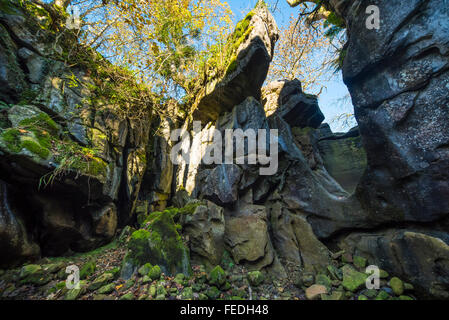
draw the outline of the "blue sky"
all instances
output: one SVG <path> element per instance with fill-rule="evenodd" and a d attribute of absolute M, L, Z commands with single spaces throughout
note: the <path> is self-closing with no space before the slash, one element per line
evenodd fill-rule
<path fill-rule="evenodd" d="M 332 80 L 325 83 L 327 89 L 323 91 L 319 99 L 320 107 L 326 118 L 324 122 L 328 122 L 334 132 L 342 131 L 346 131 L 351 128 L 342 127 L 340 123 L 331 121 L 337 116 L 344 113 L 353 113 L 353 107 L 349 99 L 344 102 L 339 100 L 348 94 L 347 88 L 343 82 L 341 72 L 332 79 Z M 240 20 L 251 10 L 252 10 L 257 2 L 257 0 L 227 0 L 227 1 L 235 15 L 235 22 Z M 279 0 L 277 6 L 278 10 L 274 14 L 277 23 L 280 28 L 287 24 L 290 16 L 298 14 L 298 8 L 292 8 L 288 5 L 286 0 Z M 277 0 L 270 0 L 269 3 L 275 3 Z"/>

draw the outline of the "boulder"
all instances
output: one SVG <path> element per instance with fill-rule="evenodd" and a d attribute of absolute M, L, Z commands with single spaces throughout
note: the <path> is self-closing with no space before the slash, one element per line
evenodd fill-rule
<path fill-rule="evenodd" d="M 236 263 L 247 263 L 250 268 L 257 270 L 269 265 L 273 262 L 274 257 L 268 233 L 268 225 L 266 219 L 266 211 L 265 213 L 265 217 L 258 215 L 247 215 L 239 217 L 226 217 L 225 234 L 225 243 L 229 248 L 233 258 Z"/>
<path fill-rule="evenodd" d="M 174 223 L 172 213 L 165 211 L 163 212 L 153 212 L 144 223 L 145 228 L 137 230 L 132 234 L 127 246 L 128 250 L 123 262 L 122 277 L 129 278 L 136 271 L 138 267 L 148 263 L 159 266 L 165 275 L 174 275 L 178 273 L 191 274 L 190 260 L 188 250 L 185 246 L 177 230 L 178 226 Z"/>
<path fill-rule="evenodd" d="M 27 89 L 28 85 L 25 80 L 25 75 L 19 64 L 19 60 L 17 56 L 17 51 L 18 49 L 16 45 L 12 40 L 6 28 L 2 25 L 0 25 L 0 93 L 1 99 L 8 103 L 13 103 L 15 99 L 19 98 L 23 91 Z"/>
<path fill-rule="evenodd" d="M 240 167 L 234 164 L 221 164 L 212 169 L 205 169 L 201 174 L 204 179 L 200 186 L 201 190 L 200 193 L 206 198 L 222 205 L 233 203 L 237 201 L 239 184 L 242 173 Z"/>
<path fill-rule="evenodd" d="M 11 202 L 10 186 L 4 182 L 0 180 L 0 254 L 4 257 L 8 257 L 8 259 L 1 259 L 0 267 L 7 267 L 12 261 L 18 263 L 33 259 L 39 257 L 40 253 L 40 248 L 36 242 L 30 237 L 23 219 L 20 215 L 20 211 L 16 211 L 14 202 Z"/>

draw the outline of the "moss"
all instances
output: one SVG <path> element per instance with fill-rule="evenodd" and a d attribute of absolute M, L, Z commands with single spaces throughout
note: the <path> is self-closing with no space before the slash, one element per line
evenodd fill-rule
<path fill-rule="evenodd" d="M 35 100 L 39 93 L 38 91 L 30 89 L 26 89 L 21 93 L 19 102 L 17 103 L 20 105 L 25 105 L 30 104 Z"/>
<path fill-rule="evenodd" d="M 145 264 L 138 269 L 138 273 L 142 276 L 148 275 L 148 274 L 151 270 L 153 266 L 152 267 L 151 263 L 147 263 Z"/>
<path fill-rule="evenodd" d="M 57 135 L 59 131 L 59 125 L 47 114 L 42 112 L 36 116 L 22 120 L 19 124 L 19 126 L 25 129 L 36 130 L 42 130 L 47 131 L 52 135 Z"/>
<path fill-rule="evenodd" d="M 148 275 L 153 281 L 156 280 L 158 280 L 161 276 L 161 272 L 162 274 L 161 268 L 157 265 L 155 266 L 153 266 L 149 272 Z"/>
<path fill-rule="evenodd" d="M 171 217 L 174 221 L 178 221 L 182 215 L 189 215 L 194 213 L 198 206 L 199 206 L 203 203 L 199 201 L 194 201 L 196 202 L 191 202 L 181 208 L 170 207 L 166 209 L 162 212 L 153 212 L 146 216 L 142 215 L 139 218 L 139 224 L 144 227 L 152 223 L 154 220 L 162 215 L 167 215 Z M 180 226 L 175 226 L 176 229 L 180 228 Z"/>
<path fill-rule="evenodd" d="M 43 7 L 33 2 L 26 0 L 20 0 L 19 3 L 20 5 L 24 10 L 38 21 L 41 28 L 43 29 L 47 29 L 52 25 L 52 21 L 51 16 Z"/>
<path fill-rule="evenodd" d="M 43 159 L 47 159 L 50 155 L 50 151 L 46 148 L 42 146 L 38 143 L 34 141 L 31 139 L 24 139 L 21 144 L 22 147 L 26 149 L 32 153 L 37 155 L 41 158 Z"/>
<path fill-rule="evenodd" d="M 359 289 L 365 285 L 365 282 L 368 276 L 365 274 L 357 271 L 350 266 L 349 265 L 345 265 L 342 269 L 343 273 L 343 280 L 342 284 L 345 289 L 354 292 Z"/>
<path fill-rule="evenodd" d="M 20 150 L 22 149 L 20 145 L 20 135 L 21 135 L 19 130 L 14 128 L 13 128 L 5 130 L 2 135 L 2 139 L 9 150 L 16 153 L 21 151 Z"/>
<path fill-rule="evenodd" d="M 404 286 L 403 281 L 396 277 L 394 277 L 389 281 L 389 285 L 392 289 L 395 294 L 395 295 L 400 296 L 404 293 Z"/>
<path fill-rule="evenodd" d="M 91 260 L 84 264 L 80 270 L 80 279 L 85 279 L 90 276 L 95 272 L 96 268 L 96 264 L 94 260 Z"/>
<path fill-rule="evenodd" d="M 255 287 L 256 287 L 263 283 L 264 279 L 264 275 L 259 271 L 248 272 L 248 280 L 251 285 Z"/>
<path fill-rule="evenodd" d="M 226 71 L 226 76 L 230 75 L 230 74 L 236 70 L 238 65 L 237 59 L 238 58 L 234 57 L 229 64 Z"/>
<path fill-rule="evenodd" d="M 129 251 L 126 260 L 134 265 L 139 266 L 149 262 L 154 265 L 159 265 L 165 274 L 175 274 L 180 272 L 190 274 L 191 272 L 188 252 L 183 243 L 181 237 L 178 232 L 172 216 L 169 212 L 153 212 L 148 218 L 145 223 L 146 227 L 136 231 L 132 234 L 128 244 Z"/>
<path fill-rule="evenodd" d="M 219 286 L 223 285 L 226 281 L 226 275 L 224 271 L 220 266 L 217 266 L 213 269 L 212 269 L 209 275 L 209 282 L 211 285 L 215 285 Z"/>

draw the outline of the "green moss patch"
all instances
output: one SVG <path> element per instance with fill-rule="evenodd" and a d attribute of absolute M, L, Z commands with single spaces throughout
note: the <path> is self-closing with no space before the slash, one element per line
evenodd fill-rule
<path fill-rule="evenodd" d="M 184 245 L 178 232 L 178 228 L 173 219 L 172 213 L 166 211 L 162 212 L 154 212 L 145 220 L 145 228 L 136 231 L 132 234 L 128 244 L 128 252 L 125 258 L 125 264 L 132 265 L 137 268 L 147 263 L 154 265 L 158 265 L 165 274 L 172 275 L 179 273 L 191 274 L 191 270 L 188 250 Z"/>

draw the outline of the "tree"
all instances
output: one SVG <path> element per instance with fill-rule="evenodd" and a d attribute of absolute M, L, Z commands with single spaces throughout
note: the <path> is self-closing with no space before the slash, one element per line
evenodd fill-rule
<path fill-rule="evenodd" d="M 78 35 L 79 42 L 100 52 L 107 59 L 117 65 L 131 70 L 140 81 L 145 83 L 154 91 L 163 95 L 182 97 L 188 89 L 188 84 L 199 75 L 201 67 L 210 55 L 208 49 L 214 44 L 228 36 L 230 32 L 232 12 L 227 4 L 217 0 L 123 0 L 119 1 L 111 0 L 55 0 L 54 4 L 65 7 L 70 5 L 79 9 L 82 25 Z"/>
<path fill-rule="evenodd" d="M 324 34 L 324 30 L 322 21 L 318 21 L 308 25 L 306 22 L 308 16 L 299 16 L 299 19 L 291 15 L 289 24 L 280 31 L 280 38 L 277 44 L 274 58 L 269 71 L 268 81 L 283 79 L 291 80 L 298 78 L 301 82 L 303 86 L 303 90 L 316 93 L 320 92 L 323 86 L 321 82 L 329 76 L 328 67 L 328 63 L 332 58 L 332 54 L 329 49 L 330 45 L 330 40 Z"/>

